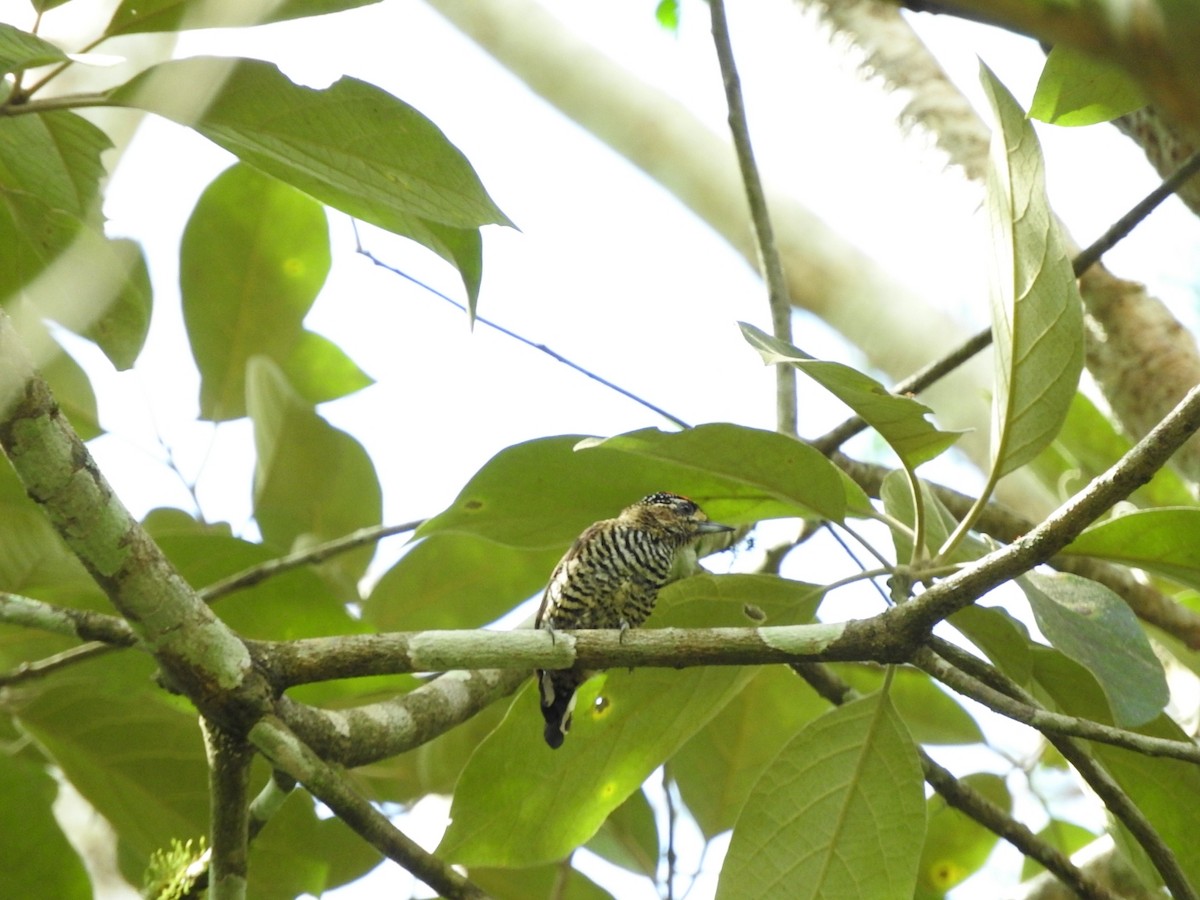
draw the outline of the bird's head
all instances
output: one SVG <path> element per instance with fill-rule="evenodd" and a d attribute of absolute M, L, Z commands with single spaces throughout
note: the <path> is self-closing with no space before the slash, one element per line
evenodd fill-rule
<path fill-rule="evenodd" d="M 706 534 L 734 531 L 733 527 L 712 522 L 694 501 L 686 497 L 668 492 L 658 492 L 645 497 L 622 512 L 618 521 L 644 531 L 673 538 L 682 544 Z"/>

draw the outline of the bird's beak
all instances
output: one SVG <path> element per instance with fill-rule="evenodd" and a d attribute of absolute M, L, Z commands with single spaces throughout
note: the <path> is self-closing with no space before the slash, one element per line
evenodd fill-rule
<path fill-rule="evenodd" d="M 736 530 L 734 527 L 714 522 L 703 522 L 698 524 L 696 529 L 698 533 L 702 534 L 726 532 L 730 532 Z"/>

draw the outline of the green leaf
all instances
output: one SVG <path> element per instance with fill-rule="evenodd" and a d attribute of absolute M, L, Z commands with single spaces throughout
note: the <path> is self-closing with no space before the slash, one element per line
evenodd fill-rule
<path fill-rule="evenodd" d="M 788 625 L 812 622 L 825 588 L 772 575 L 743 573 L 722 575 L 700 574 L 684 578 L 664 587 L 660 592 L 653 626 L 658 627 L 713 627 L 757 624 Z M 747 613 L 747 605 L 755 608 L 752 619 Z"/>
<path fill-rule="evenodd" d="M 925 418 L 933 410 L 910 397 L 893 394 L 881 383 L 856 369 L 840 363 L 813 359 L 789 343 L 779 340 L 755 327 L 744 322 L 739 324 L 746 341 L 758 351 L 766 364 L 789 364 L 809 376 L 837 397 L 880 434 L 908 468 L 912 469 L 939 455 L 955 443 L 962 433 L 940 431 Z"/>
<path fill-rule="evenodd" d="M 834 709 L 805 728 L 780 753 L 755 786 L 736 824 L 718 887 L 719 900 L 779 898 L 894 898 L 912 897 L 925 833 L 925 808 L 922 773 L 914 743 L 886 694 L 876 694 Z"/>
<path fill-rule="evenodd" d="M 0 244 L 6 248 L 4 262 L 0 267 L 0 302 L 6 302 L 19 289 L 30 282 L 86 228 L 96 228 L 100 178 L 104 172 L 99 155 L 112 144 L 102 130 L 72 112 L 58 111 L 34 115 L 0 117 Z"/>
<path fill-rule="evenodd" d="M 1200 804 L 1191 801 L 1200 791 L 1200 770 L 1193 764 L 1168 758 L 1154 757 L 1101 744 L 1092 744 L 1093 751 L 1124 792 L 1153 824 L 1157 833 L 1174 854 L 1187 880 L 1193 885 L 1200 884 L 1200 847 L 1194 839 L 1200 824 Z M 1188 741 L 1193 739 L 1167 716 L 1163 715 L 1138 731 L 1152 736 L 1174 740 Z"/>
<path fill-rule="evenodd" d="M 1024 688 L 1028 688 L 1032 682 L 1034 662 L 1031 653 L 1032 644 L 1028 631 L 1023 624 L 1004 609 L 971 605 L 950 616 L 949 622 L 982 651 L 995 666 Z"/>
<path fill-rule="evenodd" d="M 1045 197 L 1043 161 L 1035 133 L 1016 102 L 985 65 L 980 76 L 996 117 L 987 178 L 987 203 L 991 225 L 991 269 L 990 278 L 996 370 L 992 436 L 992 482 L 1030 461 L 1055 438 L 1066 418 L 1077 387 L 1083 361 L 1082 307 L 1069 255 Z"/>
<path fill-rule="evenodd" d="M 251 844 L 248 868 L 249 879 L 246 896 L 262 900 L 291 900 L 303 894 L 316 896 L 362 876 L 379 863 L 381 855 L 338 818 L 319 816 L 310 797 L 298 789 L 271 819 L 269 824 Z M 256 772 L 255 785 L 263 775 Z"/>
<path fill-rule="evenodd" d="M 1016 579 L 1031 605 L 1037 625 L 1053 646 L 1091 672 L 1104 690 L 1118 726 L 1137 726 L 1152 720 L 1162 711 L 1170 696 L 1163 669 L 1138 621 L 1127 605 L 1109 589 L 1088 579 L 1064 573 L 1045 575 L 1032 572 Z"/>
<path fill-rule="evenodd" d="M 653 811 L 643 791 L 634 791 L 627 800 L 611 813 L 591 840 L 587 842 L 586 848 L 612 863 L 636 873 L 652 878 L 656 875 L 659 861 L 659 848 L 657 827 Z"/>
<path fill-rule="evenodd" d="M 765 518 L 811 514 L 813 509 L 823 509 L 832 516 L 845 506 L 845 493 L 841 476 L 824 457 L 798 441 L 770 432 L 722 424 L 701 426 L 685 433 L 667 434 L 651 429 L 592 444 L 585 452 L 573 452 L 583 439 L 580 435 L 536 439 L 501 450 L 473 476 L 449 508 L 425 523 L 418 531 L 420 537 L 442 532 L 468 532 L 508 546 L 530 549 L 557 548 L 560 554 L 591 522 L 612 517 L 644 495 L 667 489 L 693 498 L 714 519 L 731 525 Z"/>
<path fill-rule="evenodd" d="M 1060 819 L 1054 818 L 1036 834 L 1039 839 L 1068 857 L 1095 841 L 1098 836 L 1091 831 L 1076 824 Z M 1021 873 L 1021 880 L 1025 881 L 1034 877 L 1045 870 L 1043 866 L 1031 857 L 1025 857 Z"/>
<path fill-rule="evenodd" d="M 1131 442 L 1115 428 L 1112 420 L 1081 392 L 1076 391 L 1066 421 L 1055 440 L 1030 465 L 1043 483 L 1057 490 L 1062 499 L 1079 490 L 1114 464 L 1132 447 Z M 1142 506 L 1162 507 L 1195 504 L 1195 499 L 1183 479 L 1170 467 L 1159 468 L 1148 483 L 1140 486 L 1130 496 L 1130 500 Z"/>
<path fill-rule="evenodd" d="M 1062 126 L 1084 126 L 1112 120 L 1140 108 L 1147 103 L 1140 85 L 1118 66 L 1085 54 L 1062 43 L 1053 47 L 1047 57 L 1030 108 L 1030 116 L 1045 122 Z"/>
<path fill-rule="evenodd" d="M 350 362 L 350 372 L 340 371 L 337 361 L 346 355 L 327 341 L 304 330 L 302 323 L 325 281 L 331 262 L 325 209 L 306 194 L 240 163 L 220 174 L 201 195 L 185 229 L 181 243 L 180 278 L 184 317 L 191 348 L 201 375 L 201 415 L 217 422 L 245 415 L 246 362 L 253 355 L 271 357 L 287 374 L 302 373 L 303 381 L 291 379 L 301 396 L 314 403 L 335 399 L 369 384 L 371 380 Z M 336 362 L 320 366 L 321 355 Z"/>
<path fill-rule="evenodd" d="M 527 687 L 518 694 L 502 724 L 479 746 L 456 785 L 450 823 L 437 854 L 468 866 L 529 866 L 561 859 L 592 837 L 611 813 L 642 785 L 646 778 L 722 708 L 753 677 L 753 670 L 716 667 L 677 671 L 650 669 L 611 672 L 591 679 L 579 689 L 571 733 L 562 747 L 553 751 L 542 742 L 543 725 L 535 692 Z"/>
<path fill-rule="evenodd" d="M 564 869 L 559 863 L 548 865 L 517 869 L 503 868 L 472 867 L 470 874 L 471 880 L 483 889 L 488 896 L 502 900 L 525 900 L 532 897 L 553 897 L 557 900 L 611 900 L 613 895 L 596 884 L 575 868 Z"/>
<path fill-rule="evenodd" d="M 483 627 L 543 589 L 561 554 L 560 549 L 532 550 L 514 548 L 466 533 L 438 532 L 420 541 L 377 581 L 363 607 L 363 618 L 381 631 L 462 628 Z"/>
<path fill-rule="evenodd" d="M 58 900 L 87 900 L 93 896 L 91 884 L 83 865 L 61 830 L 51 810 L 58 791 L 55 781 L 46 771 L 45 766 L 19 755 L 0 753 L 0 795 L 5 799 L 0 805 L 0 897 L 52 897 Z"/>
<path fill-rule="evenodd" d="M 105 30 L 106 36 L 134 33 L 173 31 L 192 29 L 250 26 L 336 12 L 372 4 L 379 0 L 241 0 L 237 3 L 209 2 L 205 0 L 122 0 Z"/>
<path fill-rule="evenodd" d="M 472 308 L 476 298 L 481 246 L 476 229 L 485 224 L 511 224 L 486 193 L 469 162 L 432 122 L 400 100 L 370 84 L 346 76 L 322 91 L 298 86 L 267 62 L 200 57 L 163 63 L 148 70 L 109 94 L 112 103 L 156 113 L 192 128 L 255 167 L 348 214 L 417 241 L 459 267 Z"/>
<path fill-rule="evenodd" d="M 779 752 L 802 727 L 827 710 L 830 705 L 800 681 L 796 675 L 783 666 L 763 667 L 749 684 L 706 725 L 674 755 L 669 766 L 684 801 L 706 838 L 710 839 L 733 827 L 754 785 Z"/>
<path fill-rule="evenodd" d="M 265 541 L 285 550 L 320 543 L 381 522 L 382 506 L 381 491 L 372 461 L 356 439 L 326 423 L 305 400 L 295 393 L 278 367 L 266 357 L 252 357 L 247 364 L 247 407 L 254 426 L 257 461 L 254 482 L 254 511 Z M 338 556 L 320 566 L 319 571 L 334 579 L 344 597 L 358 599 L 357 584 L 374 552 L 371 547 Z"/>
<path fill-rule="evenodd" d="M 974 719 L 949 695 L 937 687 L 930 677 L 922 672 L 910 669 L 897 669 L 893 672 L 889 693 L 896 708 L 915 740 L 922 744 L 941 745 L 955 745 L 981 743 L 984 737 Z M 886 675 L 886 670 L 865 664 L 836 664 L 834 669 L 842 678 L 861 693 L 868 694 L 880 689 Z"/>
<path fill-rule="evenodd" d="M 931 556 L 943 545 L 957 523 L 953 515 L 949 512 L 928 483 L 918 479 L 926 512 L 925 527 L 926 546 Z M 894 470 L 885 477 L 880 489 L 880 498 L 888 515 L 912 528 L 914 521 L 913 498 L 909 480 L 902 470 Z M 980 558 L 987 553 L 989 548 L 978 538 L 968 535 L 953 549 L 948 558 L 948 562 L 959 563 Z M 892 534 L 897 559 L 903 560 L 912 559 L 912 535 L 907 531 L 893 527 Z"/>
<path fill-rule="evenodd" d="M 950 890 L 980 869 L 998 841 L 998 836 L 964 813 L 948 805 L 941 795 L 935 794 L 926 801 L 928 826 L 920 864 L 915 900 L 939 900 Z M 1012 800 L 1002 777 L 989 773 L 972 773 L 960 779 L 1006 812 L 1011 812 Z"/>
<path fill-rule="evenodd" d="M 713 517 L 722 521 L 729 501 L 749 497 L 762 500 L 752 513 L 747 513 L 744 504 L 738 504 L 742 516 L 751 521 L 806 513 L 839 521 L 844 517 L 847 498 L 838 469 L 811 446 L 779 433 L 714 422 L 676 433 L 646 429 L 603 439 L 584 439 L 577 449 L 614 451 L 627 454 L 638 462 L 638 468 L 667 464 L 689 470 L 713 482 L 713 500 L 706 508 Z M 716 494 L 723 482 L 728 493 Z M 730 524 L 748 520 L 730 518 Z"/>
<path fill-rule="evenodd" d="M 114 286 L 107 292 L 111 297 L 98 316 L 90 321 L 82 333 L 96 344 L 114 366 L 122 372 L 132 368 L 143 347 L 149 331 L 153 299 L 153 295 L 144 253 L 140 245 L 129 239 L 111 239 L 107 242 L 107 251 L 100 260 L 92 262 L 87 269 L 93 279 L 103 278 Z M 107 274 L 101 274 L 101 267 L 107 270 Z"/>
<path fill-rule="evenodd" d="M 1062 551 L 1068 554 L 1092 556 L 1148 570 L 1165 576 L 1190 587 L 1200 589 L 1200 561 L 1194 551 L 1200 539 L 1200 508 L 1167 508 L 1133 512 L 1105 521 L 1088 529 Z"/>
<path fill-rule="evenodd" d="M 29 68 L 67 61 L 68 57 L 61 49 L 37 36 L 0 21 L 0 74 L 19 72 Z"/>
<path fill-rule="evenodd" d="M 206 833 L 208 815 L 207 768 L 200 731 L 190 704 L 167 695 L 153 683 L 154 662 L 141 654 L 114 654 L 61 672 L 18 701 L 16 712 L 22 724 L 76 788 L 112 824 L 124 846 L 144 862 L 155 849 L 167 846 L 172 838 Z"/>

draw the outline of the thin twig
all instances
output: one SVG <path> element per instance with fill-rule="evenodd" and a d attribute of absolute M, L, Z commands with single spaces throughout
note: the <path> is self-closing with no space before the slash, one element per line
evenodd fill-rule
<path fill-rule="evenodd" d="M 332 557 L 379 541 L 388 537 L 412 531 L 419 527 L 426 520 L 421 519 L 397 525 L 367 527 L 308 549 L 254 565 L 202 588 L 197 592 L 208 604 L 221 597 L 258 584 L 263 581 L 300 567 L 318 564 Z"/>
<path fill-rule="evenodd" d="M 566 366 L 645 407 L 680 428 L 686 430 L 692 428 L 687 422 L 618 385 L 565 357 L 543 344 L 537 343 L 525 337 L 481 316 L 475 315 L 474 320 L 547 355 L 558 362 Z M 365 257 L 377 266 L 401 277 L 445 301 L 465 313 L 469 311 L 465 306 L 437 289 L 404 271 L 381 260 L 359 242 L 356 251 Z"/>
<path fill-rule="evenodd" d="M 739 79 L 732 50 L 723 0 L 710 0 L 713 39 L 722 75 L 728 109 L 728 121 L 743 180 L 757 247 L 767 288 L 774 337 L 792 343 L 792 306 L 775 240 L 765 194 L 754 156 Z M 777 427 L 781 433 L 797 435 L 796 374 L 792 366 L 777 366 L 776 370 L 777 384 Z"/>
<path fill-rule="evenodd" d="M 1131 750 L 1146 756 L 1167 757 L 1200 764 L 1200 746 L 1193 742 L 1154 737 L 1081 718 L 1053 712 L 1034 702 L 1017 698 L 994 683 L 986 683 L 976 676 L 977 668 L 969 670 L 963 668 L 972 664 L 996 673 L 995 669 L 945 640 L 934 637 L 930 640 L 933 648 L 920 651 L 912 660 L 913 664 L 955 691 L 976 701 L 1001 715 L 1034 728 L 1043 734 L 1055 734 L 1092 740 Z"/>
<path fill-rule="evenodd" d="M 675 847 L 677 815 L 671 788 L 671 781 L 669 773 L 669 765 L 664 762 L 663 771 L 663 789 L 667 819 L 667 840 L 666 857 L 667 869 L 665 879 L 665 900 L 674 900 L 674 883 L 676 872 L 677 857 Z"/>

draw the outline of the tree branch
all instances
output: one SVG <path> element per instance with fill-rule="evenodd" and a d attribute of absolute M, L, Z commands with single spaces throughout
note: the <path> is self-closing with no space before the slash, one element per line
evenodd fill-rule
<path fill-rule="evenodd" d="M 763 277 L 767 285 L 773 335 L 780 340 L 792 343 L 791 303 L 782 268 L 765 194 L 754 155 L 739 78 L 731 44 L 723 0 L 710 0 L 711 28 L 725 92 L 729 126 L 742 178 Z M 777 430 L 786 434 L 797 435 L 796 371 L 791 366 L 777 366 L 776 373 Z"/>
<path fill-rule="evenodd" d="M 292 776 L 370 844 L 444 896 L 450 898 L 486 898 L 483 891 L 440 859 L 426 851 L 396 828 L 383 814 L 351 788 L 343 775 L 321 759 L 278 718 L 267 716 L 259 720 L 250 731 L 249 739 L 276 767 Z"/>

